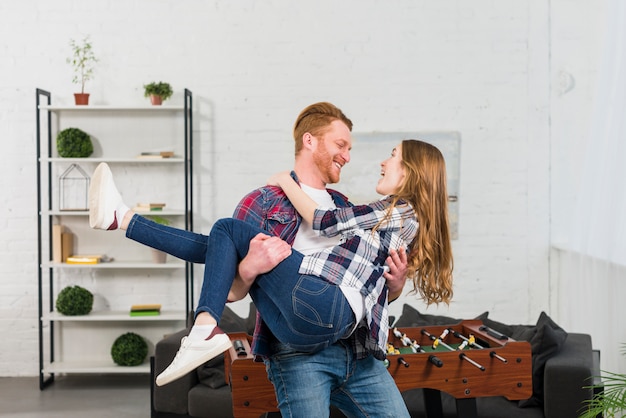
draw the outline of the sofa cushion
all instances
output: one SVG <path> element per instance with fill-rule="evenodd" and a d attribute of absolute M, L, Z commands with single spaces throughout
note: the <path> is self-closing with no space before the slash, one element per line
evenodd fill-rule
<path fill-rule="evenodd" d="M 533 393 L 530 398 L 519 402 L 519 407 L 542 406 L 544 398 L 544 377 L 545 365 L 548 360 L 559 353 L 564 344 L 568 334 L 558 325 L 543 311 L 539 317 L 535 326 L 523 325 L 509 325 L 487 318 L 482 321 L 485 325 L 517 341 L 527 341 L 531 344 Z"/>
<path fill-rule="evenodd" d="M 432 326 L 450 325 L 460 323 L 462 319 L 455 318 L 439 315 L 432 315 L 420 313 L 418 310 L 407 304 L 404 304 L 402 314 L 393 325 L 396 327 L 409 327 Z M 488 317 L 488 312 L 485 312 L 473 319 L 483 320 Z"/>
<path fill-rule="evenodd" d="M 224 332 L 229 333 L 240 332 L 244 332 L 248 333 L 248 320 L 239 316 L 232 310 L 227 306 L 225 306 L 222 316 L 219 322 L 219 326 Z"/>
<path fill-rule="evenodd" d="M 517 340 L 530 342 L 532 351 L 532 370 L 533 392 L 531 398 L 519 402 L 519 407 L 538 406 L 542 406 L 544 402 L 544 375 L 545 365 L 548 360 L 560 352 L 567 337 L 567 332 L 558 325 L 544 312 L 542 312 L 535 327 L 520 327 L 513 333 L 512 338 Z"/>

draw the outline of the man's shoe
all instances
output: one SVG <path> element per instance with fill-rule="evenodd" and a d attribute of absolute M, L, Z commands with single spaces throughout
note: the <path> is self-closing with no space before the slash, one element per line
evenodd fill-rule
<path fill-rule="evenodd" d="M 119 227 L 116 217 L 116 210 L 122 203 L 122 199 L 114 183 L 109 166 L 105 163 L 100 163 L 94 172 L 90 183 L 89 192 L 89 219 L 90 227 L 94 229 L 113 230 Z"/>
<path fill-rule="evenodd" d="M 156 386 L 162 386 L 182 377 L 230 348 L 232 344 L 230 339 L 218 326 L 214 330 L 206 340 L 189 341 L 188 337 L 183 337 L 181 341 L 181 346 L 172 362 L 162 373 L 157 376 L 156 381 Z"/>

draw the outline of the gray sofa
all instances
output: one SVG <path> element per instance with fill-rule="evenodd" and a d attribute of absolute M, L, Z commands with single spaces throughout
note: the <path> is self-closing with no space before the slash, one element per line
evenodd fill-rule
<path fill-rule="evenodd" d="M 477 418 L 576 418 L 585 401 L 592 398 L 593 390 L 586 387 L 595 383 L 592 378 L 599 375 L 599 352 L 593 350 L 591 338 L 588 334 L 566 333 L 543 312 L 535 325 L 507 325 L 489 319 L 487 313 L 477 316 L 489 328 L 519 341 L 529 341 L 532 349 L 533 396 L 529 399 L 520 401 L 510 401 L 503 397 L 477 398 L 475 402 Z M 225 381 L 223 356 L 219 356 L 181 379 L 163 387 L 152 387 L 152 418 L 192 417 L 224 418 L 233 416 L 231 391 Z M 170 363 L 179 347 L 181 338 L 189 331 L 184 329 L 161 340 L 155 347 L 155 354 L 151 361 L 153 374 L 152 379 Z M 408 305 L 404 305 L 403 313 L 393 325 L 399 327 L 417 327 L 454 324 L 461 320 L 455 318 L 422 314 Z M 227 332 L 243 332 L 252 334 L 256 311 L 252 303 L 248 318 L 240 318 L 226 307 L 220 326 Z M 423 388 L 404 391 L 403 396 L 412 417 L 427 417 Z M 455 398 L 441 391 L 441 410 L 437 415 L 443 418 L 457 417 L 457 407 L 467 416 L 465 406 L 459 405 Z M 344 417 L 339 411 L 331 409 L 330 417 Z M 266 415 L 280 417 L 279 412 L 272 412 Z"/>

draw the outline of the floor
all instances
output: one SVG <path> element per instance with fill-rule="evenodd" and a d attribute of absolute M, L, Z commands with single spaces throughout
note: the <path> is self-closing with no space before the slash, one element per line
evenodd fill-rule
<path fill-rule="evenodd" d="M 149 375 L 76 375 L 72 376 L 57 376 L 52 384 L 40 391 L 38 377 L 0 377 L 0 417 L 30 418 L 35 417 L 66 418 L 143 418 L 150 417 L 150 404 Z"/>

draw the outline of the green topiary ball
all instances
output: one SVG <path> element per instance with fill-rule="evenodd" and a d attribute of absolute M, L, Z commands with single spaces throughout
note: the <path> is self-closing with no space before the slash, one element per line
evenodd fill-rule
<path fill-rule="evenodd" d="M 56 301 L 56 307 L 57 311 L 65 315 L 69 315 L 71 316 L 88 314 L 92 310 L 93 304 L 93 294 L 87 290 L 79 286 L 69 286 L 60 291 Z"/>
<path fill-rule="evenodd" d="M 82 158 L 90 156 L 93 152 L 93 145 L 90 136 L 83 131 L 77 128 L 68 128 L 59 132 L 57 136 L 57 151 L 60 156 L 66 158 Z"/>
<path fill-rule="evenodd" d="M 147 355 L 148 349 L 147 343 L 145 341 L 142 337 L 132 332 L 125 333 L 117 338 L 111 348 L 111 355 L 115 363 L 121 366 L 136 366 L 142 364 Z"/>

